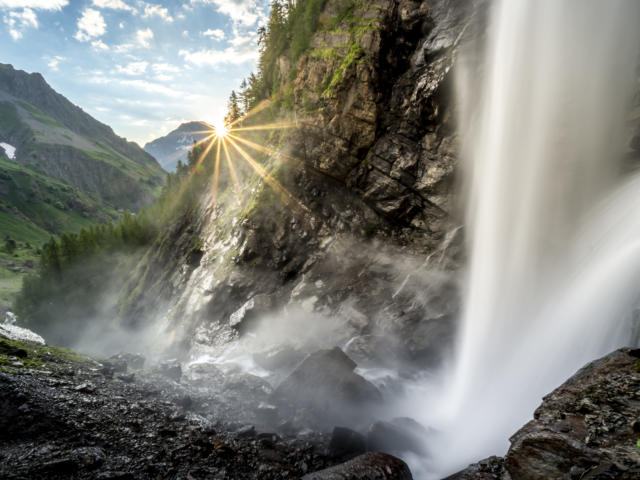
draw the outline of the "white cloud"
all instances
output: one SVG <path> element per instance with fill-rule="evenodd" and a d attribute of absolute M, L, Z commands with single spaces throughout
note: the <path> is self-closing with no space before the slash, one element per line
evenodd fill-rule
<path fill-rule="evenodd" d="M 83 42 L 88 41 L 95 37 L 101 37 L 106 31 L 106 24 L 103 17 L 99 11 L 91 8 L 87 8 L 82 13 L 81 17 L 77 23 L 78 30 L 74 36 L 78 40 Z"/>
<path fill-rule="evenodd" d="M 102 40 L 98 39 L 99 40 L 92 41 L 91 44 L 94 49 L 104 51 L 109 50 L 109 48 Z"/>
<path fill-rule="evenodd" d="M 148 28 L 144 30 L 138 30 L 136 33 L 136 39 L 138 43 L 142 46 L 146 48 L 149 48 L 150 44 L 150 42 L 154 37 L 153 31 L 149 28 Z"/>
<path fill-rule="evenodd" d="M 173 22 L 173 18 L 169 14 L 168 9 L 159 5 L 146 4 L 148 5 L 145 5 L 143 17 L 146 18 L 153 16 L 157 16 L 167 22 Z"/>
<path fill-rule="evenodd" d="M 87 82 L 100 85 L 112 85 L 117 84 L 121 86 L 131 88 L 142 91 L 149 94 L 156 94 L 171 98 L 177 98 L 183 100 L 203 100 L 198 96 L 177 90 L 155 82 L 151 82 L 143 79 L 132 79 L 112 77 L 103 75 L 87 76 Z M 140 102 L 128 98 L 121 102 L 116 98 L 117 103 L 130 104 L 140 104 Z M 163 104 L 167 103 L 163 101 Z"/>
<path fill-rule="evenodd" d="M 172 89 L 163 85 L 155 83 L 140 79 L 134 79 L 130 80 L 122 80 L 119 82 L 121 85 L 139 89 L 149 93 L 155 93 L 163 95 L 170 97 L 184 97 L 184 93 L 177 90 Z"/>
<path fill-rule="evenodd" d="M 58 71 L 58 65 L 60 62 L 65 60 L 65 58 L 60 56 L 54 56 L 47 64 L 48 67 L 53 71 Z"/>
<path fill-rule="evenodd" d="M 122 29 L 124 29 L 124 22 L 120 22 L 119 24 L 119 28 Z"/>
<path fill-rule="evenodd" d="M 226 37 L 225 36 L 224 32 L 220 29 L 209 29 L 203 32 L 202 31 L 202 35 L 207 36 L 215 40 L 222 40 Z"/>
<path fill-rule="evenodd" d="M 3 20 L 9 29 L 9 33 L 14 41 L 22 38 L 24 30 L 31 28 L 38 28 L 38 23 L 36 13 L 30 8 L 24 8 L 22 12 L 12 11 L 8 12 L 8 14 L 3 16 Z"/>
<path fill-rule="evenodd" d="M 126 53 L 130 51 L 134 46 L 135 45 L 128 43 L 124 44 L 115 45 L 112 49 L 117 53 Z"/>
<path fill-rule="evenodd" d="M 219 13 L 226 14 L 236 23 L 242 24 L 246 26 L 253 26 L 260 20 L 266 19 L 266 13 L 258 7 L 256 0 L 191 0 L 192 4 L 200 3 L 214 5 Z"/>
<path fill-rule="evenodd" d="M 123 73 L 127 75 L 140 75 L 146 72 L 146 70 L 149 64 L 145 61 L 138 62 L 132 62 L 127 65 L 123 67 L 118 64 L 117 69 L 118 73 Z"/>
<path fill-rule="evenodd" d="M 153 65 L 152 64 L 152 68 L 155 73 L 159 74 L 176 73 L 180 71 L 180 68 L 174 65 L 173 65 L 166 63 L 158 63 Z"/>
<path fill-rule="evenodd" d="M 230 38 L 229 43 L 235 47 L 238 47 L 249 44 L 256 44 L 257 39 L 257 35 L 253 33 L 248 34 L 243 36 L 238 34 L 231 39 Z"/>
<path fill-rule="evenodd" d="M 135 14 L 137 10 L 126 3 L 122 0 L 92 0 L 93 5 L 99 8 L 106 8 L 110 9 L 117 10 L 129 11 Z"/>
<path fill-rule="evenodd" d="M 188 62 L 198 66 L 215 66 L 223 64 L 240 64 L 256 60 L 258 56 L 258 49 L 250 49 L 238 50 L 230 47 L 223 50 L 214 50 L 216 49 L 194 51 L 180 50 L 179 55 L 183 57 Z"/>
<path fill-rule="evenodd" d="M 14 9 L 23 8 L 27 8 L 45 10 L 59 10 L 69 4 L 68 0 L 0 0 L 0 8 Z"/>

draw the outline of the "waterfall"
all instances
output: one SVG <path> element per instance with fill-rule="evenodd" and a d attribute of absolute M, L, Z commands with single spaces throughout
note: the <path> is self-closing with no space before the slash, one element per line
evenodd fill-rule
<path fill-rule="evenodd" d="M 434 464 L 427 478 L 437 478 L 490 455 L 506 453 L 509 437 L 530 418 L 542 398 L 587 362 L 629 342 L 629 325 L 625 320 L 637 301 L 640 287 L 640 176 L 623 175 L 620 162 L 625 142 L 625 117 L 634 87 L 640 39 L 640 3 L 626 0 L 505 0 L 492 5 L 484 60 L 471 72 L 459 74 L 460 121 L 463 147 L 469 259 L 464 307 L 455 357 L 439 389 L 430 388 L 423 418 L 441 432 L 431 446 Z"/>

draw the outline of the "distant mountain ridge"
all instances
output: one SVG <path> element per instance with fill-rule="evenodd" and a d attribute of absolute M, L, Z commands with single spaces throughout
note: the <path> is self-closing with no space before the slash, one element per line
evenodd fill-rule
<path fill-rule="evenodd" d="M 120 210 L 129 209 L 135 211 L 152 202 L 158 195 L 167 175 L 153 157 L 145 152 L 136 144 L 116 135 L 110 127 L 98 121 L 51 88 L 39 72 L 31 74 L 0 63 L 0 184 L 0 229 L 4 235 L 37 245 L 51 234 L 77 230 L 88 224 L 117 218 Z"/>
<path fill-rule="evenodd" d="M 179 160 L 184 163 L 187 157 L 187 153 L 194 143 L 204 138 L 209 134 L 201 132 L 209 128 L 205 122 L 199 121 L 193 121 L 182 124 L 176 129 L 164 136 L 156 139 L 148 143 L 144 146 L 144 150 L 151 155 L 168 171 L 174 171 Z"/>
<path fill-rule="evenodd" d="M 71 185 L 103 202 L 119 208 L 137 209 L 153 200 L 164 181 L 165 173 L 157 162 L 136 144 L 116 135 L 110 127 L 98 121 L 54 91 L 39 73 L 29 74 L 20 70 L 16 70 L 10 65 L 0 64 L 0 141 L 5 142 L 16 148 L 15 163 L 35 169 L 44 175 Z"/>

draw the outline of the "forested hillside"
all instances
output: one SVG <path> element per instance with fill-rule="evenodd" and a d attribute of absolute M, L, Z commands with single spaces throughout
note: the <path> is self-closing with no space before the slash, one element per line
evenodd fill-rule
<path fill-rule="evenodd" d="M 19 287 L 22 276 L 33 269 L 42 244 L 63 232 L 76 232 L 93 224 L 114 221 L 126 210 L 136 211 L 152 202 L 159 194 L 165 175 L 160 165 L 137 145 L 115 135 L 111 128 L 97 121 L 52 89 L 40 74 L 29 74 L 0 63 L 0 142 L 9 147 L 0 149 L 0 229 L 3 241 L 15 242 L 16 249 L 0 249 L 0 304 L 4 309 Z"/>

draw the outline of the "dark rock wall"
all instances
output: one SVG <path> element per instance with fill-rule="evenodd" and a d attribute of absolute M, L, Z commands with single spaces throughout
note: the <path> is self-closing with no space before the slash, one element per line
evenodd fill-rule
<path fill-rule="evenodd" d="M 349 40 L 362 46 L 361 59 L 348 65 L 340 83 L 317 95 L 327 71 L 332 72 L 344 66 L 343 55 L 347 54 L 342 34 L 318 33 L 311 44 L 317 48 L 299 60 L 295 85 L 296 99 L 302 103 L 309 96 L 321 107 L 318 114 L 311 117 L 293 143 L 292 150 L 301 154 L 314 169 L 332 176 L 358 195 L 378 214 L 393 225 L 409 243 L 421 244 L 428 249 L 435 248 L 455 221 L 451 216 L 456 213 L 453 198 L 454 175 L 458 148 L 452 98 L 454 62 L 468 25 L 474 20 L 474 2 L 437 1 L 433 2 L 395 1 L 390 0 L 363 4 L 353 14 L 361 19 L 374 18 L 379 27 L 355 34 Z M 322 46 L 339 52 L 335 57 L 313 55 Z"/>

